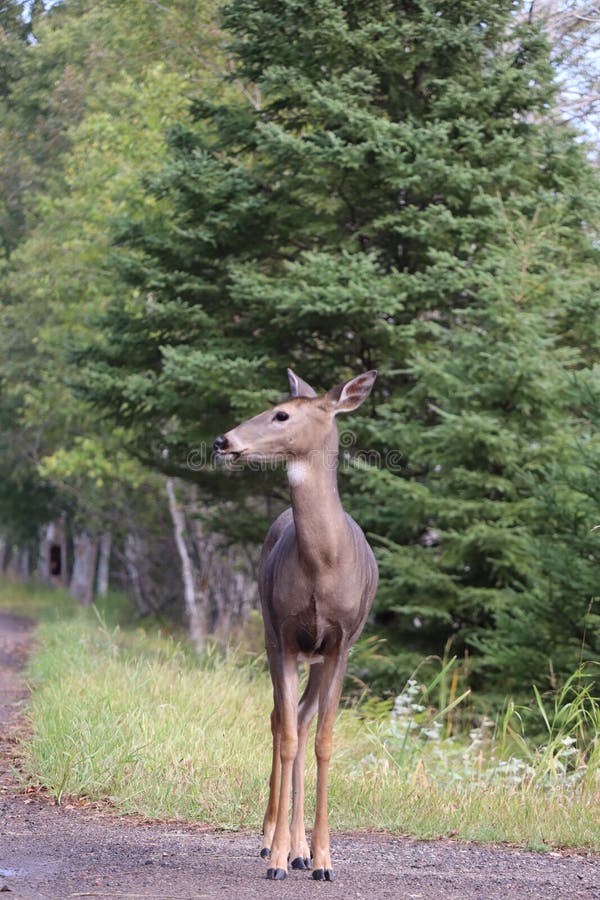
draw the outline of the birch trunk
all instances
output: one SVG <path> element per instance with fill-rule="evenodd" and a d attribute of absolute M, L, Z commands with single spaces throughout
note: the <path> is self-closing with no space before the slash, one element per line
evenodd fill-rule
<path fill-rule="evenodd" d="M 90 605 L 93 601 L 93 594 L 98 548 L 98 539 L 84 531 L 74 536 L 74 558 L 73 571 L 69 588 L 71 596 L 82 605 Z"/>
<path fill-rule="evenodd" d="M 50 550 L 51 542 L 49 538 L 49 532 L 51 528 L 51 524 L 39 527 L 39 545 L 38 552 L 37 575 L 38 579 L 45 583 L 50 583 Z"/>
<path fill-rule="evenodd" d="M 96 590 L 98 596 L 104 597 L 108 594 L 110 567 L 110 558 L 112 542 L 112 536 L 110 532 L 104 532 L 101 536 L 100 540 Z"/>
<path fill-rule="evenodd" d="M 68 546 L 66 520 L 65 514 L 62 514 L 59 520 L 60 526 L 59 541 L 61 557 L 61 571 L 57 578 L 58 582 L 63 588 L 67 589 L 69 583 L 68 572 Z"/>
<path fill-rule="evenodd" d="M 186 526 L 185 516 L 177 501 L 173 479 L 169 478 L 166 482 L 166 490 L 171 518 L 174 530 L 174 538 L 180 560 L 182 578 L 184 594 L 184 601 L 190 636 L 195 647 L 198 652 L 202 650 L 205 636 L 203 619 L 196 594 L 196 580 L 194 576 L 194 566 L 185 540 Z"/>

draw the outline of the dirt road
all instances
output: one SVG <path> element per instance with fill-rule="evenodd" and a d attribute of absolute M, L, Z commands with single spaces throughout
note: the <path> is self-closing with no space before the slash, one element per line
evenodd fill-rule
<path fill-rule="evenodd" d="M 558 853 L 535 854 L 512 849 L 454 842 L 419 842 L 408 838 L 378 834 L 333 834 L 332 839 L 336 880 L 332 883 L 313 881 L 308 873 L 294 870 L 283 883 L 266 881 L 264 862 L 258 858 L 259 835 L 214 832 L 193 824 L 160 824 L 131 821 L 93 809 L 63 808 L 21 790 L 12 772 L 18 763 L 16 736 L 27 695 L 20 672 L 30 649 L 31 622 L 0 612 L 0 892 L 16 898 L 155 898 L 179 900 L 216 897 L 249 900 L 256 898 L 326 898 L 330 900 L 378 900 L 384 898 L 435 900 L 448 897 L 463 900 L 570 900 L 574 898 L 600 898 L 600 858 Z"/>

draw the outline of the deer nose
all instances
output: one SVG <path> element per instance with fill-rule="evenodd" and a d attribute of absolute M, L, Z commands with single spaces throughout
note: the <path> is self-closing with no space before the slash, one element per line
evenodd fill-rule
<path fill-rule="evenodd" d="M 215 439 L 213 446 L 213 451 L 218 452 L 226 450 L 229 444 L 228 438 L 224 436 L 220 436 Z"/>

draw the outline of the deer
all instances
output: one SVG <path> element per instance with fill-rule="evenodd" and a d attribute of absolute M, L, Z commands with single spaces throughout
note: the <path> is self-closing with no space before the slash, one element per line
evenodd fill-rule
<path fill-rule="evenodd" d="M 312 869 L 312 877 L 319 881 L 333 881 L 328 816 L 328 772 L 332 751 L 334 722 L 338 709 L 350 649 L 359 637 L 373 603 L 378 583 L 377 561 L 360 527 L 344 509 L 338 493 L 337 478 L 339 442 L 336 415 L 356 410 L 370 394 L 377 374 L 375 370 L 360 374 L 320 395 L 306 382 L 288 368 L 291 398 L 257 415 L 217 438 L 213 444 L 216 459 L 231 464 L 285 462 L 292 506 L 281 513 L 269 529 L 259 559 L 258 580 L 267 658 L 273 687 L 273 710 L 271 714 L 272 756 L 269 797 L 263 823 L 263 845 L 259 855 L 268 861 L 267 879 L 280 880 L 287 876 L 289 859 L 293 869 Z M 310 724 L 318 712 L 315 745 L 317 765 L 316 814 L 309 847 L 304 826 L 304 767 Z M 309 663 L 307 685 L 298 701 L 299 661 Z M 293 797 L 291 823 L 289 819 L 290 791 Z"/>

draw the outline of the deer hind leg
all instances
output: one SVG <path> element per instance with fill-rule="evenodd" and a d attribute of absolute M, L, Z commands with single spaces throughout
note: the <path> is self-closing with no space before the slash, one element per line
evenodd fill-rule
<path fill-rule="evenodd" d="M 269 798 L 263 822 L 263 846 L 260 853 L 261 857 L 268 859 L 276 824 L 280 791 L 281 775 L 280 732 L 280 720 L 276 704 L 271 714 L 271 726 L 273 745 L 272 767 L 269 783 Z"/>
<path fill-rule="evenodd" d="M 315 663 L 310 666 L 309 678 L 304 692 L 300 700 L 298 710 L 298 748 L 293 769 L 292 789 L 293 799 L 291 827 L 291 867 L 297 869 L 310 869 L 310 851 L 306 838 L 304 820 L 304 792 L 305 758 L 307 742 L 311 723 L 317 711 L 321 676 L 323 669 L 322 663 Z"/>
<path fill-rule="evenodd" d="M 349 649 L 340 649 L 339 653 L 325 658 L 319 693 L 319 710 L 315 744 L 315 749 L 317 760 L 317 799 L 315 823 L 311 840 L 311 849 L 313 860 L 313 879 L 333 881 L 334 875 L 331 863 L 328 817 L 328 771 L 332 752 L 334 723 L 339 704 Z"/>
<path fill-rule="evenodd" d="M 279 745 L 281 764 L 278 807 L 270 854 L 270 866 L 266 873 L 269 879 L 278 880 L 286 877 L 291 841 L 289 819 L 289 807 L 293 767 L 298 745 L 298 725 L 297 721 L 298 711 L 298 676 L 296 656 L 280 654 L 274 662 L 271 671 L 274 686 L 275 704 L 279 721 Z"/>

